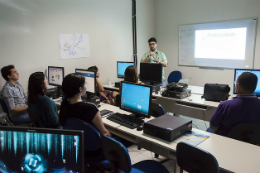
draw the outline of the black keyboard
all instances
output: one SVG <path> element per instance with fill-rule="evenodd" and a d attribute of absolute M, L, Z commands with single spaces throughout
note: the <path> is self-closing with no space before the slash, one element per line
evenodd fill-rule
<path fill-rule="evenodd" d="M 144 123 L 144 121 L 140 119 L 124 114 L 116 113 L 115 113 L 111 115 L 106 119 L 108 119 L 121 125 L 129 128 L 132 129 L 136 128 Z"/>

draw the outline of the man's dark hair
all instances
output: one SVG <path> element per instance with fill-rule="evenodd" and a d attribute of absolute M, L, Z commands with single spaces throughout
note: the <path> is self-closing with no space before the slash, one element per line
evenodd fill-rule
<path fill-rule="evenodd" d="M 248 72 L 244 72 L 238 77 L 237 81 L 243 89 L 244 90 L 247 92 L 253 93 L 255 90 L 257 85 L 258 79 L 256 75 L 252 73 Z"/>
<path fill-rule="evenodd" d="M 98 70 L 97 66 L 92 66 L 87 69 L 90 70 L 98 72 Z"/>
<path fill-rule="evenodd" d="M 9 66 L 4 66 L 1 70 L 2 77 L 7 81 L 9 81 L 8 75 L 11 75 L 11 69 L 15 68 L 14 65 L 7 65 Z"/>
<path fill-rule="evenodd" d="M 153 37 L 149 39 L 148 42 L 148 43 L 153 42 L 157 43 L 157 42 L 156 38 Z"/>

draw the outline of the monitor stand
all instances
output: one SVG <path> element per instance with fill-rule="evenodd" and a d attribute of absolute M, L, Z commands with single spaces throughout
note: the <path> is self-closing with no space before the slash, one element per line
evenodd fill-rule
<path fill-rule="evenodd" d="M 116 88 L 120 88 L 121 82 L 115 82 L 115 86 Z"/>
<path fill-rule="evenodd" d="M 100 97 L 99 97 L 94 94 L 90 93 L 87 93 L 81 96 L 82 100 L 84 100 L 84 101 L 93 103 L 97 105 L 99 102 L 100 104 Z"/>
<path fill-rule="evenodd" d="M 56 90 L 56 94 L 54 94 L 52 98 L 55 99 L 56 99 L 62 96 L 63 92 L 62 91 L 62 87 L 61 86 L 57 86 Z"/>
<path fill-rule="evenodd" d="M 160 90 L 162 86 L 162 83 L 152 83 L 151 81 L 150 85 L 152 85 L 152 91 L 156 93 L 157 95 Z"/>
<path fill-rule="evenodd" d="M 150 116 L 146 116 L 142 114 L 133 113 L 128 116 L 131 116 L 135 118 L 141 119 L 150 118 Z"/>

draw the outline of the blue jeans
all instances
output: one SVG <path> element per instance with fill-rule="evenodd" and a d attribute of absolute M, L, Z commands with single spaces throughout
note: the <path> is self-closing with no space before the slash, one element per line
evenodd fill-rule
<path fill-rule="evenodd" d="M 14 115 L 10 117 L 11 119 L 11 121 L 15 122 L 13 123 L 24 124 L 32 122 L 31 121 L 30 117 L 29 117 L 28 113 L 24 113 L 19 115 Z"/>

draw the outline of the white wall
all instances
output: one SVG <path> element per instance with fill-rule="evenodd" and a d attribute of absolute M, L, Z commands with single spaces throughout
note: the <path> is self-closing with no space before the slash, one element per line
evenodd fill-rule
<path fill-rule="evenodd" d="M 43 1 L 39 0 L 14 0 L 12 1 L 0 0 L 0 68 L 13 63 L 20 74 L 20 82 L 27 92 L 27 82 L 30 74 L 36 71 L 44 71 L 48 65 L 65 67 L 65 74 L 75 72 L 75 68 L 87 68 L 93 65 L 98 65 L 101 76 L 100 79 L 101 83 L 107 83 L 108 78 L 112 81 L 117 80 L 116 69 L 116 61 L 132 61 L 132 54 L 133 50 L 132 45 L 132 1 L 130 0 L 46 0 Z M 86 58 L 65 60 L 60 60 L 59 45 L 59 34 L 89 34 L 90 38 L 90 57 Z M 0 89 L 5 84 L 4 79 L 0 76 Z"/>
<path fill-rule="evenodd" d="M 218 83 L 229 84 L 233 89 L 234 70 L 223 70 L 201 69 L 194 67 L 188 67 L 178 66 L 178 25 L 199 23 L 219 21 L 250 18 L 255 17 L 260 18 L 260 0 L 195 0 L 197 1 L 190 0 L 155 0 L 155 35 L 158 40 L 158 49 L 164 52 L 168 58 L 169 66 L 165 70 L 165 76 L 167 77 L 172 70 L 179 70 L 183 73 L 183 78 L 193 77 L 190 83 L 191 85 L 204 86 L 205 83 Z M 256 43 L 255 59 L 254 63 L 256 68 L 260 69 L 260 48 L 259 46 L 260 40 L 257 36 Z M 259 26 L 256 31 L 260 33 Z"/>
<path fill-rule="evenodd" d="M 137 27 L 137 46 L 138 66 L 138 70 L 140 67 L 140 61 L 143 55 L 148 51 L 149 51 L 148 39 L 155 36 L 155 19 L 154 4 L 154 0 L 136 0 L 136 5 Z"/>

